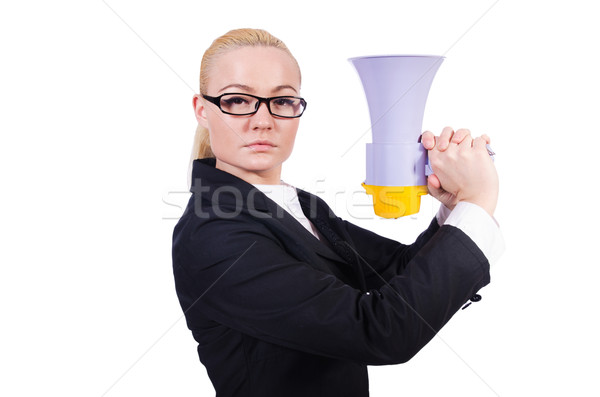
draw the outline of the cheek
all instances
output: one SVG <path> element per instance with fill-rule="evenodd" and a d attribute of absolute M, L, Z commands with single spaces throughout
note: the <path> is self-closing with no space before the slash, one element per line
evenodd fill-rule
<path fill-rule="evenodd" d="M 293 122 L 286 126 L 286 127 L 283 131 L 284 137 L 286 143 L 290 148 L 293 146 L 297 132 L 299 123 L 299 121 L 295 120 Z"/>
<path fill-rule="evenodd" d="M 240 133 L 236 133 L 236 131 L 241 131 L 244 126 L 240 124 L 245 120 L 232 120 L 222 117 L 213 117 L 215 118 L 210 118 L 208 124 L 210 133 L 211 145 L 214 149 L 219 150 L 220 147 L 226 149 L 233 145 L 237 145 L 241 142 Z"/>

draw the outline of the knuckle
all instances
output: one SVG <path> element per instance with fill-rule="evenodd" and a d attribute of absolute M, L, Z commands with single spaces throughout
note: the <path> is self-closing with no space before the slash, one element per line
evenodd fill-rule
<path fill-rule="evenodd" d="M 441 167 L 443 163 L 443 159 L 436 153 L 432 153 L 432 154 L 429 159 L 430 163 L 433 168 L 439 168 Z"/>

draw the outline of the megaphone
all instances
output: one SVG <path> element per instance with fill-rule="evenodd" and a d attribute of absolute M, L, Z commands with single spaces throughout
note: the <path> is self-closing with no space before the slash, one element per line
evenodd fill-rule
<path fill-rule="evenodd" d="M 427 97 L 434 77 L 444 58 L 440 56 L 413 56 L 398 55 L 394 56 L 375 56 L 350 58 L 360 77 L 367 99 L 371 122 L 372 142 L 366 145 L 366 179 L 362 185 L 368 194 L 372 195 L 375 214 L 385 218 L 396 218 L 417 213 L 420 208 L 421 196 L 427 194 L 427 186 L 425 173 L 427 154 L 419 140 Z"/>

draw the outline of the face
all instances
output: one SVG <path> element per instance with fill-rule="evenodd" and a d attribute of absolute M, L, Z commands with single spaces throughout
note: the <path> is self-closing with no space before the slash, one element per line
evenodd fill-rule
<path fill-rule="evenodd" d="M 265 103 L 261 104 L 257 113 L 247 116 L 236 116 L 222 113 L 218 106 L 196 95 L 193 101 L 198 122 L 210 131 L 211 148 L 217 160 L 217 167 L 251 183 L 268 184 L 276 184 L 280 182 L 281 164 L 291 155 L 300 118 L 279 118 L 270 114 Z M 285 95 L 300 96 L 300 74 L 297 66 L 291 57 L 284 51 L 273 47 L 243 47 L 225 53 L 219 56 L 209 72 L 208 86 L 205 95 L 218 96 L 225 93 L 245 93 L 263 97 L 269 97 Z"/>

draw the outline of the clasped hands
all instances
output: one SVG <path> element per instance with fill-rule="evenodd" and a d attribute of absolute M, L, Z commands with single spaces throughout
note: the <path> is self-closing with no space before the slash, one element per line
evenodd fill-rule
<path fill-rule="evenodd" d="M 493 216 L 497 204 L 499 188 L 498 176 L 493 161 L 489 155 L 485 144 L 490 144 L 490 139 L 486 134 L 476 138 L 472 138 L 469 129 L 459 129 L 455 131 L 450 127 L 445 127 L 440 136 L 435 136 L 432 132 L 426 131 L 422 134 L 421 141 L 429 156 L 429 161 L 434 174 L 430 175 L 427 180 L 429 193 L 451 210 L 461 201 L 473 203 L 481 207 Z"/>

